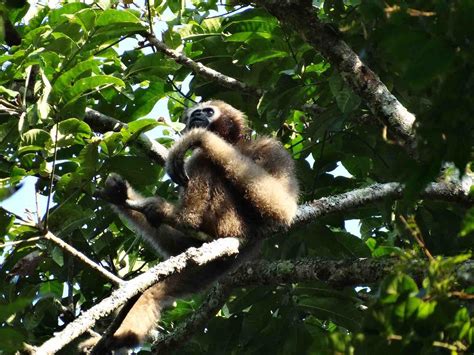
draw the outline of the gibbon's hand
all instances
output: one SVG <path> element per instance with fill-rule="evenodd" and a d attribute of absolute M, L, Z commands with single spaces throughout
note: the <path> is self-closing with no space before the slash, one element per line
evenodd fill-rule
<path fill-rule="evenodd" d="M 187 184 L 189 180 L 189 178 L 184 168 L 184 157 L 179 158 L 177 157 L 171 160 L 168 160 L 166 167 L 167 171 L 167 173 L 170 177 L 172 181 L 176 183 L 177 185 L 185 187 Z"/>
<path fill-rule="evenodd" d="M 184 160 L 186 152 L 190 149 L 193 149 L 200 146 L 206 135 L 214 134 L 202 128 L 193 128 L 184 135 L 180 140 L 175 143 L 169 152 L 168 158 L 166 164 L 166 170 L 172 181 L 181 186 L 185 187 L 189 181 L 189 177 L 186 172 L 184 166 Z"/>
<path fill-rule="evenodd" d="M 125 205 L 128 198 L 128 192 L 127 194 L 128 186 L 127 181 L 119 175 L 112 172 L 107 178 L 103 189 L 98 189 L 95 194 L 98 197 L 106 201 L 116 205 Z"/>

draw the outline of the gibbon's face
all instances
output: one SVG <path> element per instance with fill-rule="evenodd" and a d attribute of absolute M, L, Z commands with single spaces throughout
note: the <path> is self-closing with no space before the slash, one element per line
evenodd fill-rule
<path fill-rule="evenodd" d="M 220 110 L 217 106 L 213 105 L 209 102 L 205 102 L 197 105 L 192 108 L 187 112 L 186 117 L 187 115 L 186 125 L 187 129 L 198 128 L 208 128 L 208 126 L 218 118 L 219 118 L 221 114 Z"/>

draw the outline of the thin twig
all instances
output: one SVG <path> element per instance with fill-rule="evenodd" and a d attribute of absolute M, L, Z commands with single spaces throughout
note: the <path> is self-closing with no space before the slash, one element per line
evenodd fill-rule
<path fill-rule="evenodd" d="M 59 123 L 56 123 L 56 128 L 54 142 L 54 152 L 53 157 L 52 170 L 50 175 L 49 188 L 49 192 L 47 200 L 46 209 L 46 214 L 44 224 L 44 228 L 46 229 L 48 228 L 48 224 L 50 209 L 50 202 L 51 202 L 54 179 L 56 165 L 57 155 L 57 148 L 59 125 Z"/>
<path fill-rule="evenodd" d="M 243 93 L 260 96 L 262 94 L 261 90 L 252 87 L 236 79 L 223 74 L 215 70 L 189 58 L 182 53 L 170 48 L 164 43 L 151 34 L 147 34 L 146 38 L 156 49 L 172 59 L 176 62 L 192 70 L 195 74 L 199 75 L 208 80 L 219 83 L 222 86 L 233 90 L 237 90 Z"/>
<path fill-rule="evenodd" d="M 34 226 L 34 222 L 30 220 L 28 220 L 17 214 L 4 208 L 5 207 L 0 207 L 0 210 L 3 211 L 8 214 L 12 215 L 17 219 L 21 221 L 26 225 L 30 226 Z"/>
<path fill-rule="evenodd" d="M 0 248 L 3 248 L 12 246 L 25 243 L 36 241 L 41 239 L 41 237 L 33 237 L 23 240 L 19 240 L 15 241 L 7 242 L 0 244 Z"/>
<path fill-rule="evenodd" d="M 238 7 L 235 9 L 222 14 L 215 15 L 206 17 L 206 19 L 211 19 L 215 18 L 224 17 L 239 11 L 248 6 L 244 5 L 241 5 L 243 6 Z"/>
<path fill-rule="evenodd" d="M 99 273 L 107 279 L 116 285 L 120 285 L 124 284 L 124 281 L 101 266 L 87 257 L 87 256 L 48 231 L 44 236 L 45 239 L 49 240 L 60 247 L 60 248 L 64 250 L 81 261 L 88 266 Z"/>
<path fill-rule="evenodd" d="M 413 237 L 424 253 L 429 260 L 430 261 L 434 261 L 435 259 L 434 258 L 426 246 L 426 245 L 422 236 L 421 232 L 416 224 L 415 220 L 413 218 L 409 218 L 409 222 L 404 216 L 400 215 L 399 219 L 408 231 L 412 237 Z"/>

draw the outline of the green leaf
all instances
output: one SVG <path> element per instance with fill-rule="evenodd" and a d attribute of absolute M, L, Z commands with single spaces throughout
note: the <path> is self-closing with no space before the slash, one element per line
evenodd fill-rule
<path fill-rule="evenodd" d="M 165 96 L 166 92 L 164 82 L 160 81 L 155 81 L 150 84 L 148 88 L 143 89 L 139 88 L 134 93 L 134 98 L 133 102 L 128 105 L 127 104 L 126 115 L 131 121 L 144 116 L 150 112 L 158 101 Z"/>
<path fill-rule="evenodd" d="M 87 180 L 93 177 L 97 172 L 99 165 L 98 142 L 94 142 L 85 146 L 81 151 L 79 155 L 78 160 L 80 167 L 78 171 L 83 178 Z"/>
<path fill-rule="evenodd" d="M 469 235 L 470 233 L 474 232 L 474 208 L 470 208 L 467 212 L 464 218 L 461 231 L 460 230 L 460 235 L 461 237 L 465 237 Z"/>
<path fill-rule="evenodd" d="M 367 157 L 359 156 L 349 157 L 345 158 L 341 161 L 342 165 L 346 168 L 349 173 L 355 177 L 363 179 L 368 177 L 372 167 L 372 159 Z"/>
<path fill-rule="evenodd" d="M 57 143 L 58 147 L 63 147 L 72 145 L 77 144 L 86 145 L 86 139 L 90 139 L 92 135 L 92 131 L 86 123 L 75 118 L 71 118 L 61 122 L 53 127 L 51 131 L 51 137 L 56 137 L 57 133 Z"/>
<path fill-rule="evenodd" d="M 48 101 L 52 88 L 50 83 L 43 70 L 41 68 L 40 70 L 41 78 L 43 85 L 43 90 L 41 94 L 37 103 L 37 107 L 38 113 L 40 119 L 43 120 L 47 118 L 51 109 L 51 107 Z"/>
<path fill-rule="evenodd" d="M 14 353 L 18 350 L 23 349 L 23 343 L 26 339 L 26 337 L 18 331 L 9 327 L 5 327 L 0 329 L 0 345 L 2 350 L 6 353 Z"/>
<path fill-rule="evenodd" d="M 98 75 L 90 77 L 84 78 L 77 80 L 73 87 L 66 93 L 66 101 L 71 100 L 77 100 L 80 96 L 88 94 L 92 91 L 92 92 L 99 91 L 105 87 L 111 86 L 118 87 L 125 87 L 125 83 L 120 79 L 110 75 Z"/>
<path fill-rule="evenodd" d="M 80 2 L 75 2 L 71 3 L 68 3 L 50 12 L 48 16 L 49 18 L 49 22 L 52 26 L 57 25 L 68 20 L 68 19 L 65 15 L 69 14 L 73 14 L 83 9 L 88 7 L 89 6 L 85 4 Z"/>
<path fill-rule="evenodd" d="M 264 39 L 268 40 L 272 38 L 272 34 L 271 33 L 263 32 L 240 32 L 230 35 L 224 39 L 228 42 L 246 42 L 252 39 Z"/>
<path fill-rule="evenodd" d="M 121 23 L 131 23 L 140 24 L 141 22 L 139 18 L 134 15 L 131 11 L 123 10 L 110 9 L 103 11 L 97 19 L 96 24 L 98 27 L 102 26 L 113 25 L 117 25 Z"/>
<path fill-rule="evenodd" d="M 74 67 L 60 75 L 53 86 L 53 90 L 55 94 L 59 96 L 64 95 L 64 91 L 72 86 L 74 81 L 78 79 L 79 76 L 85 72 L 89 71 L 95 75 L 99 75 L 101 71 L 100 72 L 99 66 L 100 62 L 94 58 L 89 60 L 83 61 L 78 63 Z"/>
<path fill-rule="evenodd" d="M 0 210 L 0 235 L 4 236 L 6 235 L 13 224 L 15 217 L 12 215 L 3 210 Z"/>
<path fill-rule="evenodd" d="M 93 30 L 95 25 L 96 19 L 98 15 L 98 11 L 93 9 L 87 8 L 82 10 L 81 10 L 73 14 L 68 15 L 64 15 L 72 22 L 75 22 L 79 24 L 85 31 L 89 33 L 92 29 Z"/>
<path fill-rule="evenodd" d="M 181 66 L 174 61 L 164 58 L 161 53 L 153 53 L 141 57 L 132 65 L 128 68 L 127 72 L 127 76 L 141 74 L 146 76 L 144 77 L 150 79 L 146 75 L 155 75 L 158 77 L 165 79 L 167 78 L 169 74 L 177 70 Z"/>
<path fill-rule="evenodd" d="M 400 298 L 405 296 L 412 295 L 418 293 L 418 288 L 415 281 L 410 277 L 406 275 L 400 274 L 402 275 L 395 275 L 387 277 L 381 284 L 381 289 L 380 302 L 387 304 L 396 302 Z"/>
<path fill-rule="evenodd" d="M 240 56 L 234 56 L 241 63 L 249 65 L 277 58 L 283 58 L 288 57 L 288 53 L 286 51 L 272 50 L 268 50 L 258 51 L 253 49 L 248 51 L 244 56 L 242 51 Z"/>
<path fill-rule="evenodd" d="M 339 74 L 335 73 L 329 78 L 329 85 L 331 92 L 334 96 L 336 100 L 337 105 L 342 113 L 348 113 L 354 110 L 360 106 L 361 100 L 344 82 L 342 78 Z"/>
<path fill-rule="evenodd" d="M 73 203 L 68 203 L 55 208 L 50 215 L 50 221 L 51 228 L 53 228 L 59 232 L 59 236 L 67 236 L 75 230 L 90 222 L 95 217 L 95 213 L 90 209 L 85 209 Z M 63 263 L 63 256 L 61 250 L 52 250 L 52 259 L 61 267 Z"/>
<path fill-rule="evenodd" d="M 0 304 L 0 321 L 3 322 L 7 321 L 9 317 L 17 313 L 18 313 L 31 304 L 31 299 L 22 297 L 18 298 L 17 298 L 13 301 L 7 304 Z"/>
<path fill-rule="evenodd" d="M 107 170 L 111 172 L 115 172 L 123 176 L 126 180 L 131 181 L 136 185 L 148 185 L 157 184 L 159 173 L 161 169 L 157 166 L 153 166 L 150 162 L 145 159 L 138 159 L 132 156 L 117 156 L 109 159 L 107 162 Z"/>
<path fill-rule="evenodd" d="M 418 298 L 414 297 L 410 297 L 404 302 L 403 302 L 395 307 L 393 314 L 401 321 L 408 321 L 413 320 L 413 319 L 417 314 L 419 308 L 423 302 L 423 301 Z"/>
<path fill-rule="evenodd" d="M 23 134 L 21 139 L 21 143 L 20 147 L 18 151 L 21 154 L 28 152 L 33 151 L 47 150 L 51 148 L 52 144 L 51 137 L 49 133 L 41 129 L 36 129 L 36 128 L 28 131 Z"/>
<path fill-rule="evenodd" d="M 64 265 L 64 258 L 62 250 L 58 247 L 53 247 L 50 253 L 52 258 L 56 263 L 58 266 L 63 267 Z"/>
<path fill-rule="evenodd" d="M 55 297 L 60 298 L 62 297 L 63 289 L 63 284 L 56 280 L 52 280 L 54 281 L 48 281 L 41 283 L 40 289 L 39 290 L 40 294 L 42 297 L 50 295 L 57 296 Z"/>
<path fill-rule="evenodd" d="M 1 85 L 0 86 L 0 94 L 5 94 L 11 98 L 15 98 L 19 96 L 21 94 L 17 91 L 11 90 Z"/>
<path fill-rule="evenodd" d="M 133 136 L 136 136 L 144 132 L 152 129 L 158 126 L 160 124 L 154 119 L 141 119 L 129 123 L 127 128 L 122 129 Z"/>

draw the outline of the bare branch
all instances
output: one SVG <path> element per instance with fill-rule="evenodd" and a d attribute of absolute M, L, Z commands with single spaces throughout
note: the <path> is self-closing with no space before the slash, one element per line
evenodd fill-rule
<path fill-rule="evenodd" d="M 229 276 L 229 279 L 235 287 L 243 286 L 251 284 L 266 285 L 285 283 L 315 281 L 321 281 L 335 287 L 344 287 L 370 284 L 378 281 L 384 277 L 393 267 L 397 260 L 396 258 L 385 258 L 381 259 L 367 258 L 335 260 L 330 260 L 322 258 L 314 258 L 306 259 L 291 260 L 271 261 L 260 260 L 248 262 L 240 267 Z"/>
<path fill-rule="evenodd" d="M 124 284 L 124 281 L 101 266 L 95 262 L 90 259 L 84 254 L 65 242 L 61 239 L 55 236 L 55 235 L 48 231 L 44 236 L 45 239 L 49 240 L 60 247 L 62 249 L 76 258 L 88 266 L 99 273 L 107 279 L 116 285 L 120 285 Z"/>
<path fill-rule="evenodd" d="M 326 24 L 321 23 L 317 17 L 311 0 L 289 0 L 285 1 L 275 0 L 254 0 L 256 4 L 265 8 L 283 23 L 288 25 L 300 34 L 305 40 L 322 54 L 338 70 L 341 75 L 357 94 L 364 100 L 375 116 L 382 120 L 405 146 L 408 152 L 415 156 L 416 143 L 414 133 L 415 116 L 406 109 L 387 88 L 370 68 L 364 64 L 355 52 L 342 40 L 338 31 Z M 239 1 L 245 4 L 249 1 Z"/>
<path fill-rule="evenodd" d="M 386 183 L 384 184 L 374 184 L 364 188 L 354 190 L 338 195 L 322 198 L 300 206 L 297 215 L 296 219 L 293 225 L 304 224 L 318 217 L 332 213 L 353 209 L 388 199 L 397 199 L 403 197 L 404 186 L 399 183 Z M 445 200 L 459 203 L 466 206 L 472 206 L 474 202 L 474 198 L 469 195 L 469 189 L 459 184 L 443 183 L 431 183 L 421 194 L 421 198 L 440 200 Z"/>
<path fill-rule="evenodd" d="M 37 348 L 36 354 L 53 354 L 61 349 L 70 342 L 82 334 L 94 325 L 97 320 L 109 314 L 114 310 L 123 304 L 129 299 L 142 292 L 159 281 L 172 274 L 176 274 L 182 271 L 187 267 L 191 265 L 203 265 L 220 257 L 234 255 L 238 253 L 239 241 L 234 238 L 223 238 L 203 245 L 199 248 L 191 248 L 178 256 L 172 257 L 154 267 L 145 273 L 125 283 L 118 289 L 113 292 L 110 296 L 91 308 L 65 327 L 62 331 L 57 333 L 51 338 Z"/>
<path fill-rule="evenodd" d="M 93 109 L 87 108 L 84 119 L 93 129 L 99 132 L 116 131 L 120 131 L 121 128 L 127 127 L 126 124 L 116 119 L 101 113 Z M 150 139 L 143 133 L 139 135 L 137 142 L 146 154 L 148 154 L 154 161 L 163 166 L 167 158 L 168 150 L 162 145 L 154 140 Z"/>
<path fill-rule="evenodd" d="M 147 34 L 147 39 L 155 48 L 169 57 L 179 64 L 189 68 L 196 74 L 210 81 L 217 82 L 222 86 L 231 89 L 240 91 L 248 94 L 261 96 L 262 92 L 258 89 L 256 89 L 234 78 L 225 75 L 217 71 L 187 57 L 184 54 L 177 51 L 166 46 L 166 44 L 159 40 L 151 34 Z"/>

